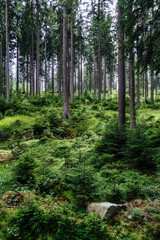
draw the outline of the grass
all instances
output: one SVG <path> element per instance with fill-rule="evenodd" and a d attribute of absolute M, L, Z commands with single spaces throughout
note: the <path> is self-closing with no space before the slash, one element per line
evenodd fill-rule
<path fill-rule="evenodd" d="M 35 123 L 35 118 L 33 117 L 28 116 L 24 115 L 17 115 L 19 116 L 7 117 L 6 117 L 0 121 L 0 127 L 7 127 L 15 123 L 17 122 L 15 121 L 19 121 L 23 124 L 26 125 L 30 125 Z"/>

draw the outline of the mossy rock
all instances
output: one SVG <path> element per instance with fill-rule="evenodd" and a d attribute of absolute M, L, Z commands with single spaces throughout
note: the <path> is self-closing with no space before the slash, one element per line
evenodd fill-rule
<path fill-rule="evenodd" d="M 8 151 L 0 150 L 0 162 L 4 162 L 7 161 L 11 159 L 12 155 L 11 151 Z"/>

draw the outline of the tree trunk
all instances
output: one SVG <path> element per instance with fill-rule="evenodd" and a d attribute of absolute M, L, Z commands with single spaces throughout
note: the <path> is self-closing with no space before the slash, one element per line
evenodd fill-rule
<path fill-rule="evenodd" d="M 144 80 L 145 78 L 143 73 L 142 78 L 143 90 L 143 98 L 145 94 L 145 81 Z"/>
<path fill-rule="evenodd" d="M 98 0 L 98 98 L 99 102 L 101 100 L 102 86 L 102 67 L 101 52 L 101 39 L 100 24 L 100 0 Z"/>
<path fill-rule="evenodd" d="M 83 70 L 82 57 L 82 53 L 81 56 L 81 97 L 83 93 Z"/>
<path fill-rule="evenodd" d="M 104 53 L 104 84 L 103 95 L 105 99 L 106 96 L 106 56 Z"/>
<path fill-rule="evenodd" d="M 156 97 L 158 93 L 158 73 L 156 76 Z"/>
<path fill-rule="evenodd" d="M 23 68 L 23 74 L 22 87 L 22 92 L 25 93 L 25 70 Z"/>
<path fill-rule="evenodd" d="M 3 67 L 2 54 L 2 43 L 0 43 L 0 95 L 2 98 L 3 92 L 3 75 L 2 77 L 3 73 L 2 75 Z"/>
<path fill-rule="evenodd" d="M 4 74 L 4 79 L 3 84 L 4 82 L 3 87 L 3 95 L 6 96 L 6 59 L 4 56 L 4 70 L 3 68 Z"/>
<path fill-rule="evenodd" d="M 145 78 L 145 102 L 147 100 L 148 94 L 148 75 L 146 71 Z"/>
<path fill-rule="evenodd" d="M 80 96 L 80 61 L 79 50 L 79 46 L 78 48 L 78 96 Z"/>
<path fill-rule="evenodd" d="M 59 99 L 61 99 L 61 87 L 62 73 L 62 36 L 63 38 L 62 33 L 62 13 L 60 16 L 60 46 L 58 58 L 58 64 L 59 62 L 58 66 L 59 64 L 58 69 L 58 87 L 59 95 Z"/>
<path fill-rule="evenodd" d="M 70 118 L 69 103 L 68 99 L 67 84 L 67 10 L 65 6 L 63 8 L 63 116 L 68 119 Z"/>
<path fill-rule="evenodd" d="M 130 89 L 130 128 L 136 128 L 136 121 L 135 104 L 135 86 L 134 69 L 134 56 L 133 49 L 132 49 L 129 54 L 129 71 L 130 87 L 129 85 Z"/>
<path fill-rule="evenodd" d="M 137 104 L 139 107 L 140 103 L 140 79 L 139 72 L 138 70 L 137 77 Z"/>
<path fill-rule="evenodd" d="M 124 49 L 123 45 L 124 41 L 124 30 L 122 22 L 123 14 L 123 9 L 119 2 L 118 4 L 118 41 L 118 103 L 119 119 L 119 123 L 120 125 L 124 125 L 125 123 L 125 70 L 124 53 Z"/>
<path fill-rule="evenodd" d="M 154 105 L 154 76 L 152 72 L 151 75 L 151 105 Z"/>
<path fill-rule="evenodd" d="M 74 91 L 76 94 L 77 86 L 77 82 L 76 84 L 77 79 L 76 68 L 75 69 L 75 78 Z"/>
<path fill-rule="evenodd" d="M 8 21 L 8 0 L 6 0 L 6 59 L 7 75 L 7 102 L 11 101 L 10 100 L 10 81 L 9 77 L 10 73 L 9 58 L 9 35 L 8 24 L 9 26 Z"/>
<path fill-rule="evenodd" d="M 113 86 L 112 79 L 112 70 L 110 70 L 110 95 L 112 95 L 112 84 Z"/>
<path fill-rule="evenodd" d="M 37 12 L 36 16 L 37 20 L 37 35 L 36 50 L 37 55 L 36 62 L 36 93 L 39 98 L 40 96 L 40 85 L 39 70 L 39 63 L 40 65 L 39 58 L 40 60 L 39 56 L 40 52 L 39 51 L 39 0 L 36 0 Z"/>
<path fill-rule="evenodd" d="M 27 83 L 26 92 L 28 97 L 29 87 L 29 66 L 28 68 L 29 64 L 29 58 L 27 53 Z"/>
<path fill-rule="evenodd" d="M 52 56 L 52 96 L 54 96 L 54 53 Z"/>
<path fill-rule="evenodd" d="M 73 13 L 71 10 L 71 80 L 70 84 L 71 88 L 71 102 L 73 105 L 74 101 L 74 41 L 73 26 Z"/>
<path fill-rule="evenodd" d="M 94 96 L 96 96 L 96 64 L 95 53 L 94 56 Z"/>
<path fill-rule="evenodd" d="M 92 71 L 91 60 L 89 60 L 89 90 L 91 94 L 92 88 Z"/>
<path fill-rule="evenodd" d="M 68 98 L 70 95 L 70 80 L 71 82 L 70 78 L 71 80 L 70 75 L 70 57 L 69 44 L 69 40 L 67 36 L 67 47 L 68 45 L 67 50 L 67 88 Z"/>
<path fill-rule="evenodd" d="M 33 18 L 33 0 L 32 2 L 32 17 L 31 15 L 32 23 L 32 27 L 31 42 L 31 59 L 30 64 L 31 64 L 30 68 L 31 72 L 31 77 L 30 90 L 31 96 L 34 96 L 34 39 L 33 34 L 34 28 L 33 30 L 34 25 Z"/>
<path fill-rule="evenodd" d="M 18 94 L 19 91 L 19 45 L 18 36 L 17 39 L 17 81 L 16 90 Z"/>
<path fill-rule="evenodd" d="M 45 97 L 47 93 L 47 49 L 46 36 L 45 38 Z"/>

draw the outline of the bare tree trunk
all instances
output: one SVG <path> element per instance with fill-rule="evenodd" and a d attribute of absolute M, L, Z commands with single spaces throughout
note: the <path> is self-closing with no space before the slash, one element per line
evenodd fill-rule
<path fill-rule="evenodd" d="M 104 83 L 103 96 L 105 99 L 106 95 L 106 56 L 104 53 Z"/>
<path fill-rule="evenodd" d="M 52 96 L 54 96 L 54 53 L 52 56 Z"/>
<path fill-rule="evenodd" d="M 124 41 L 124 30 L 122 22 L 123 14 L 123 9 L 120 4 L 119 2 L 118 5 L 118 26 L 119 24 L 118 29 L 118 92 L 119 98 L 118 96 L 118 101 L 119 107 L 118 105 L 119 117 L 119 123 L 120 125 L 124 125 L 125 123 L 125 70 L 124 53 L 123 43 Z"/>
<path fill-rule="evenodd" d="M 102 66 L 101 51 L 101 39 L 100 24 L 100 0 L 98 0 L 98 100 L 101 100 L 102 86 Z"/>
<path fill-rule="evenodd" d="M 154 76 L 152 72 L 151 75 L 151 105 L 154 105 Z"/>
<path fill-rule="evenodd" d="M 74 90 L 75 94 L 77 89 L 77 85 L 76 81 L 77 79 L 76 69 L 75 67 L 75 79 Z"/>
<path fill-rule="evenodd" d="M 142 78 L 143 90 L 143 98 L 145 94 L 145 81 L 144 80 L 145 78 L 143 73 Z"/>
<path fill-rule="evenodd" d="M 67 50 L 67 88 L 68 98 L 70 95 L 70 80 L 71 82 L 70 77 L 70 58 L 69 43 L 69 39 L 67 36 L 67 47 L 68 45 Z"/>
<path fill-rule="evenodd" d="M 46 36 L 45 38 L 45 97 L 47 93 L 47 49 Z"/>
<path fill-rule="evenodd" d="M 129 54 L 129 71 L 130 87 L 130 128 L 136 128 L 136 120 L 135 103 L 135 86 L 134 69 L 134 56 L 133 49 L 132 49 Z"/>
<path fill-rule="evenodd" d="M 61 56 L 59 53 L 58 60 L 58 85 L 59 99 L 61 99 L 61 81 L 62 71 L 61 73 L 62 67 Z"/>
<path fill-rule="evenodd" d="M 3 95 L 6 96 L 6 57 L 4 57 L 4 70 L 3 68 L 4 74 L 4 78 L 3 91 Z"/>
<path fill-rule="evenodd" d="M 137 104 L 139 107 L 140 103 L 140 79 L 139 72 L 138 70 L 137 77 Z"/>
<path fill-rule="evenodd" d="M 0 95 L 2 98 L 3 92 L 3 75 L 2 77 L 3 73 L 2 75 L 3 67 L 2 54 L 2 43 L 0 43 Z"/>
<path fill-rule="evenodd" d="M 39 98 L 40 96 L 40 85 L 39 70 L 39 63 L 40 65 L 39 58 L 40 60 L 39 55 L 40 54 L 39 47 L 39 0 L 36 0 L 37 10 L 37 15 L 36 13 L 37 21 L 37 36 L 36 51 L 37 55 L 36 62 L 36 93 Z"/>
<path fill-rule="evenodd" d="M 23 70 L 23 74 L 22 87 L 22 92 L 25 93 L 25 70 Z M 25 68 L 24 67 L 24 69 L 25 69 Z"/>
<path fill-rule="evenodd" d="M 156 76 L 156 97 L 158 94 L 158 73 Z"/>
<path fill-rule="evenodd" d="M 81 97 L 83 93 L 83 70 L 82 57 L 82 53 L 81 56 Z"/>
<path fill-rule="evenodd" d="M 59 95 L 59 99 L 61 99 L 61 87 L 62 73 L 62 16 L 60 19 L 60 47 L 58 59 L 59 64 L 58 69 L 58 87 Z"/>
<path fill-rule="evenodd" d="M 34 25 L 33 20 L 33 0 L 32 1 L 32 17 L 31 15 L 32 23 L 32 27 L 31 42 L 31 87 L 30 85 L 31 92 L 31 96 L 34 96 L 34 39 L 33 34 L 34 28 L 33 30 Z"/>
<path fill-rule="evenodd" d="M 29 58 L 27 53 L 27 82 L 26 91 L 28 97 L 29 87 Z"/>
<path fill-rule="evenodd" d="M 147 100 L 148 94 L 148 75 L 146 71 L 145 78 L 145 102 Z"/>
<path fill-rule="evenodd" d="M 80 96 L 80 62 L 79 49 L 78 50 L 78 96 Z"/>
<path fill-rule="evenodd" d="M 10 75 L 9 77 L 10 73 L 9 58 L 9 34 L 8 30 L 9 32 L 8 27 L 9 23 L 8 22 L 8 0 L 6 0 L 6 59 L 7 75 L 7 102 L 11 101 L 10 100 L 10 77 L 9 79 Z"/>
<path fill-rule="evenodd" d="M 94 56 L 94 96 L 96 96 L 96 64 L 95 53 Z"/>
<path fill-rule="evenodd" d="M 91 94 L 92 88 L 92 71 L 91 60 L 89 60 L 89 90 Z"/>
<path fill-rule="evenodd" d="M 71 89 L 71 102 L 73 105 L 74 101 L 74 41 L 73 26 L 73 13 L 71 10 L 71 83 L 70 81 Z"/>
<path fill-rule="evenodd" d="M 19 45 L 18 36 L 17 39 L 17 81 L 16 90 L 18 94 L 19 91 Z"/>
<path fill-rule="evenodd" d="M 68 99 L 67 84 L 67 10 L 65 6 L 63 8 L 63 116 L 68 119 L 70 118 L 69 103 Z"/>
<path fill-rule="evenodd" d="M 112 95 L 112 84 L 113 86 L 112 79 L 112 70 L 110 70 L 110 95 Z"/>

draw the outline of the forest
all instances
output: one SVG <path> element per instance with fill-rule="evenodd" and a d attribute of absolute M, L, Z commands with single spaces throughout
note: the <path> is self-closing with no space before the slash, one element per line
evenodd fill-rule
<path fill-rule="evenodd" d="M 0 0 L 0 240 L 137 240 L 160 240 L 160 235 L 160 0 L 62 0 Z"/>

